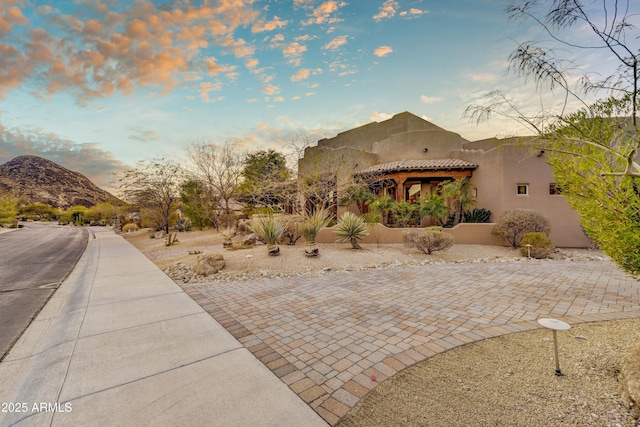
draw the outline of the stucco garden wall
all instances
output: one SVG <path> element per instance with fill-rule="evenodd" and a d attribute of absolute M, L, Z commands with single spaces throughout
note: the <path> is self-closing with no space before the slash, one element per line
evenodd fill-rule
<path fill-rule="evenodd" d="M 443 231 L 454 236 L 454 244 L 474 244 L 503 245 L 496 237 L 491 234 L 492 224 L 459 224 L 452 228 Z M 403 243 L 402 236 L 403 228 L 389 228 L 381 224 L 378 224 L 371 229 L 371 234 L 360 242 L 366 243 L 378 243 L 382 244 L 397 243 Z M 320 231 L 316 239 L 317 243 L 331 243 L 335 242 L 336 237 L 333 231 L 336 227 L 330 227 Z"/>
<path fill-rule="evenodd" d="M 454 236 L 454 244 L 478 244 L 504 246 L 504 243 L 490 233 L 495 224 L 491 223 L 480 224 L 478 223 L 459 224 L 452 228 L 444 229 L 444 232 L 448 233 Z M 382 244 L 403 243 L 402 236 L 403 228 L 389 228 L 381 224 L 378 224 L 371 229 L 371 234 L 360 242 L 365 243 L 378 243 Z M 551 238 L 555 247 L 589 247 L 590 243 L 585 236 L 581 245 L 576 245 L 576 242 L 580 236 L 570 235 L 566 235 L 561 230 L 554 234 L 552 229 Z M 334 231 L 335 227 L 330 227 L 324 229 L 319 232 L 316 238 L 316 242 L 321 243 L 334 243 L 336 238 Z"/>

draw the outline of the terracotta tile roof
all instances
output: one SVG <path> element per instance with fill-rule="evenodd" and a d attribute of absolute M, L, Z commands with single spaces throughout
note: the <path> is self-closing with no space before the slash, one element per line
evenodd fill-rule
<path fill-rule="evenodd" d="M 479 165 L 459 159 L 433 159 L 431 160 L 405 160 L 376 165 L 375 165 L 358 172 L 359 174 L 380 173 L 405 171 L 428 170 L 476 169 Z"/>

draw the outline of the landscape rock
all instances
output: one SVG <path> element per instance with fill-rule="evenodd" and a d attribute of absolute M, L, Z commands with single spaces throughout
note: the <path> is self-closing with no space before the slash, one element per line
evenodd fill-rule
<path fill-rule="evenodd" d="M 255 245 L 257 240 L 257 235 L 256 237 L 255 233 L 250 233 L 242 238 L 242 245 L 244 246 L 248 246 Z"/>
<path fill-rule="evenodd" d="M 206 255 L 199 258 L 197 264 L 195 268 L 195 274 L 201 276 L 207 276 L 215 274 L 221 270 L 225 267 L 225 262 L 223 256 L 220 254 L 215 254 L 211 255 Z"/>

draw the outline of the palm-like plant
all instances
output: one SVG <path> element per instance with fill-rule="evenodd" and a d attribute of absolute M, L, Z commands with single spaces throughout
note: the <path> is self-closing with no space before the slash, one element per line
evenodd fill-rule
<path fill-rule="evenodd" d="M 255 216 L 251 219 L 250 228 L 260 239 L 264 240 L 267 245 L 268 253 L 274 256 L 279 255 L 279 249 L 277 245 L 278 239 L 283 236 L 287 226 L 281 220 L 271 215 L 266 216 Z"/>
<path fill-rule="evenodd" d="M 396 200 L 389 195 L 385 195 L 384 197 L 377 198 L 370 203 L 370 208 L 373 210 L 382 214 L 383 224 L 388 226 L 389 218 L 389 214 L 394 208 L 397 204 Z"/>
<path fill-rule="evenodd" d="M 451 209 L 453 216 L 453 226 L 464 221 L 463 214 L 464 211 L 476 206 L 476 199 L 471 193 L 471 184 L 468 177 L 462 178 L 451 181 L 447 181 L 441 184 L 442 193 L 445 198 L 451 200 Z"/>
<path fill-rule="evenodd" d="M 435 193 L 426 194 L 421 198 L 420 205 L 420 217 L 432 216 L 431 217 L 436 225 L 442 225 L 447 217 L 449 210 L 445 202 L 444 197 L 434 192 Z"/>
<path fill-rule="evenodd" d="M 334 232 L 337 236 L 336 243 L 350 242 L 353 249 L 362 249 L 358 242 L 370 234 L 369 228 L 363 217 L 357 216 L 351 212 L 345 212 L 339 220 Z"/>
<path fill-rule="evenodd" d="M 324 228 L 329 224 L 330 220 L 329 212 L 325 209 L 319 209 L 312 215 L 308 217 L 306 221 L 302 223 L 300 227 L 300 231 L 307 242 L 308 243 L 315 243 L 315 239 L 319 231 Z"/>

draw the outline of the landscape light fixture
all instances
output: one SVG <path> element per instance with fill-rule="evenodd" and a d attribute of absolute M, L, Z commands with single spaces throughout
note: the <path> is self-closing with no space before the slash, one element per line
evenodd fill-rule
<path fill-rule="evenodd" d="M 531 244 L 526 244 L 523 246 L 527 247 L 527 255 L 528 253 L 527 257 L 530 258 L 531 258 L 530 250 L 532 246 Z"/>
<path fill-rule="evenodd" d="M 557 333 L 558 330 L 566 330 L 570 329 L 570 325 L 567 323 L 556 319 L 550 318 L 543 318 L 538 320 L 539 324 L 544 327 L 552 330 L 553 334 L 554 345 L 555 361 L 555 375 L 558 376 L 563 376 L 563 375 L 560 369 L 559 360 L 558 348 Z"/>

